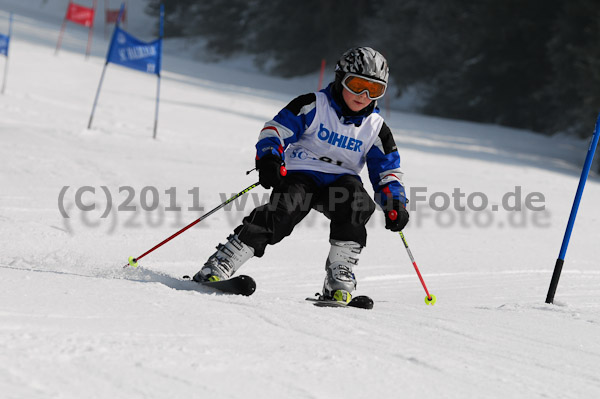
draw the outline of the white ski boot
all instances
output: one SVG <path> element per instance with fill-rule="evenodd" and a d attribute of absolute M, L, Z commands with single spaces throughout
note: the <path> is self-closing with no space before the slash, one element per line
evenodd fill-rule
<path fill-rule="evenodd" d="M 349 303 L 352 297 L 351 292 L 355 290 L 357 283 L 352 268 L 357 265 L 362 246 L 354 241 L 340 241 L 330 240 L 331 246 L 330 252 L 327 259 L 325 268 L 327 273 L 325 279 L 323 289 L 323 296 L 328 299 L 332 299 L 340 302 Z"/>
<path fill-rule="evenodd" d="M 226 244 L 220 244 L 216 247 L 217 251 L 209 258 L 202 268 L 192 279 L 200 282 L 213 281 L 219 281 L 228 279 L 249 259 L 254 256 L 254 249 L 240 241 L 237 235 L 231 234 L 227 239 Z"/>

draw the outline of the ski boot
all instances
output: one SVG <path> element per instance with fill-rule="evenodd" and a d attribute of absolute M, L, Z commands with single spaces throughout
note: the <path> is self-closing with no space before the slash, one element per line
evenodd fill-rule
<path fill-rule="evenodd" d="M 194 275 L 193 280 L 199 282 L 212 281 L 210 282 L 225 280 L 229 278 L 249 259 L 254 255 L 254 249 L 240 241 L 237 235 L 229 235 L 225 244 L 220 244 L 216 247 L 217 251 L 210 257 L 199 272 Z"/>
<path fill-rule="evenodd" d="M 351 292 L 355 290 L 357 283 L 352 268 L 357 265 L 359 256 L 362 249 L 361 245 L 352 241 L 340 241 L 330 240 L 331 248 L 325 265 L 326 273 L 323 289 L 323 298 L 333 300 L 348 304 L 352 298 Z"/>

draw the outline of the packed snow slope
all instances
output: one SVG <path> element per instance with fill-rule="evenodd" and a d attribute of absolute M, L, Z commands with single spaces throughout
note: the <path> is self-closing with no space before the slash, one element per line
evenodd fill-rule
<path fill-rule="evenodd" d="M 541 135 L 499 127 L 391 112 L 389 120 L 402 157 L 405 182 L 411 193 L 411 220 L 404 232 L 429 290 L 438 297 L 436 306 L 425 306 L 425 294 L 398 235 L 385 230 L 383 215 L 378 210 L 368 225 L 369 240 L 356 271 L 359 293 L 373 296 L 374 310 L 316 308 L 304 300 L 321 289 L 328 246 L 328 222 L 321 214 L 311 214 L 284 242 L 269 248 L 263 259 L 252 259 L 240 271 L 257 279 L 258 289 L 251 298 L 220 295 L 180 279 L 183 274 L 193 274 L 255 204 L 265 201 L 269 192 L 259 187 L 141 260 L 140 268 L 122 268 L 129 256 L 137 256 L 258 179 L 244 173 L 253 167 L 254 143 L 263 124 L 297 94 L 316 90 L 317 76 L 291 80 L 265 76 L 233 62 L 217 64 L 203 63 L 174 55 L 183 44 L 166 41 L 157 140 L 152 139 L 157 77 L 109 64 L 91 130 L 86 129 L 108 46 L 98 22 L 91 58 L 84 59 L 86 30 L 69 24 L 66 48 L 53 55 L 66 1 L 1 0 L 0 33 L 7 30 L 7 11 L 16 11 L 5 95 L 0 96 L 0 387 L 2 398 L 427 398 L 591 398 L 600 396 L 600 311 L 599 180 L 594 174 L 587 183 L 554 306 L 544 301 L 589 142 Z M 139 13 L 131 13 L 129 32 L 151 39 L 153 21 L 141 13 L 142 1 L 128 1 Z"/>

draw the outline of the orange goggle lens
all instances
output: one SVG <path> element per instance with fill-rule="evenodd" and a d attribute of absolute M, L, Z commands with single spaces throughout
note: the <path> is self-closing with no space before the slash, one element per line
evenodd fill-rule
<path fill-rule="evenodd" d="M 343 81 L 343 86 L 354 94 L 358 95 L 366 91 L 369 98 L 373 100 L 381 97 L 384 95 L 386 88 L 386 84 L 382 82 L 377 81 L 354 75 L 348 75 Z"/>

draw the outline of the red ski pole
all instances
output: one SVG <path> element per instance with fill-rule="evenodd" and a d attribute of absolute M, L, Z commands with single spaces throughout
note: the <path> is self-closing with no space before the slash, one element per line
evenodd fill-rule
<path fill-rule="evenodd" d="M 142 258 L 160 247 L 176 237 L 195 225 L 228 204 L 237 198 L 245 194 L 259 185 L 259 183 L 257 182 L 238 193 L 234 195 L 224 202 L 210 211 L 200 217 L 193 222 L 183 228 L 150 249 L 137 257 L 130 257 L 127 264 L 122 267 L 124 268 L 129 266 L 138 267 L 138 261 Z"/>
<path fill-rule="evenodd" d="M 125 268 L 129 266 L 136 267 L 138 266 L 138 261 L 142 258 L 160 247 L 211 215 L 237 198 L 245 194 L 261 184 L 257 182 L 252 185 L 234 195 L 210 211 L 200 217 L 193 222 L 183 228 L 139 256 L 137 257 L 129 257 L 127 264 L 122 267 Z M 281 165 L 280 170 L 281 176 L 287 176 L 287 171 L 285 167 Z M 246 174 L 250 173 L 249 170 Z"/>
<path fill-rule="evenodd" d="M 427 295 L 425 298 L 425 303 L 428 305 L 434 305 L 438 299 L 434 296 L 436 295 L 431 295 L 428 290 L 420 272 L 404 235 L 402 231 L 400 231 L 399 234 L 403 242 L 408 254 L 420 281 Z M 397 213 L 394 209 L 388 213 L 391 220 L 395 220 L 397 217 Z"/>

